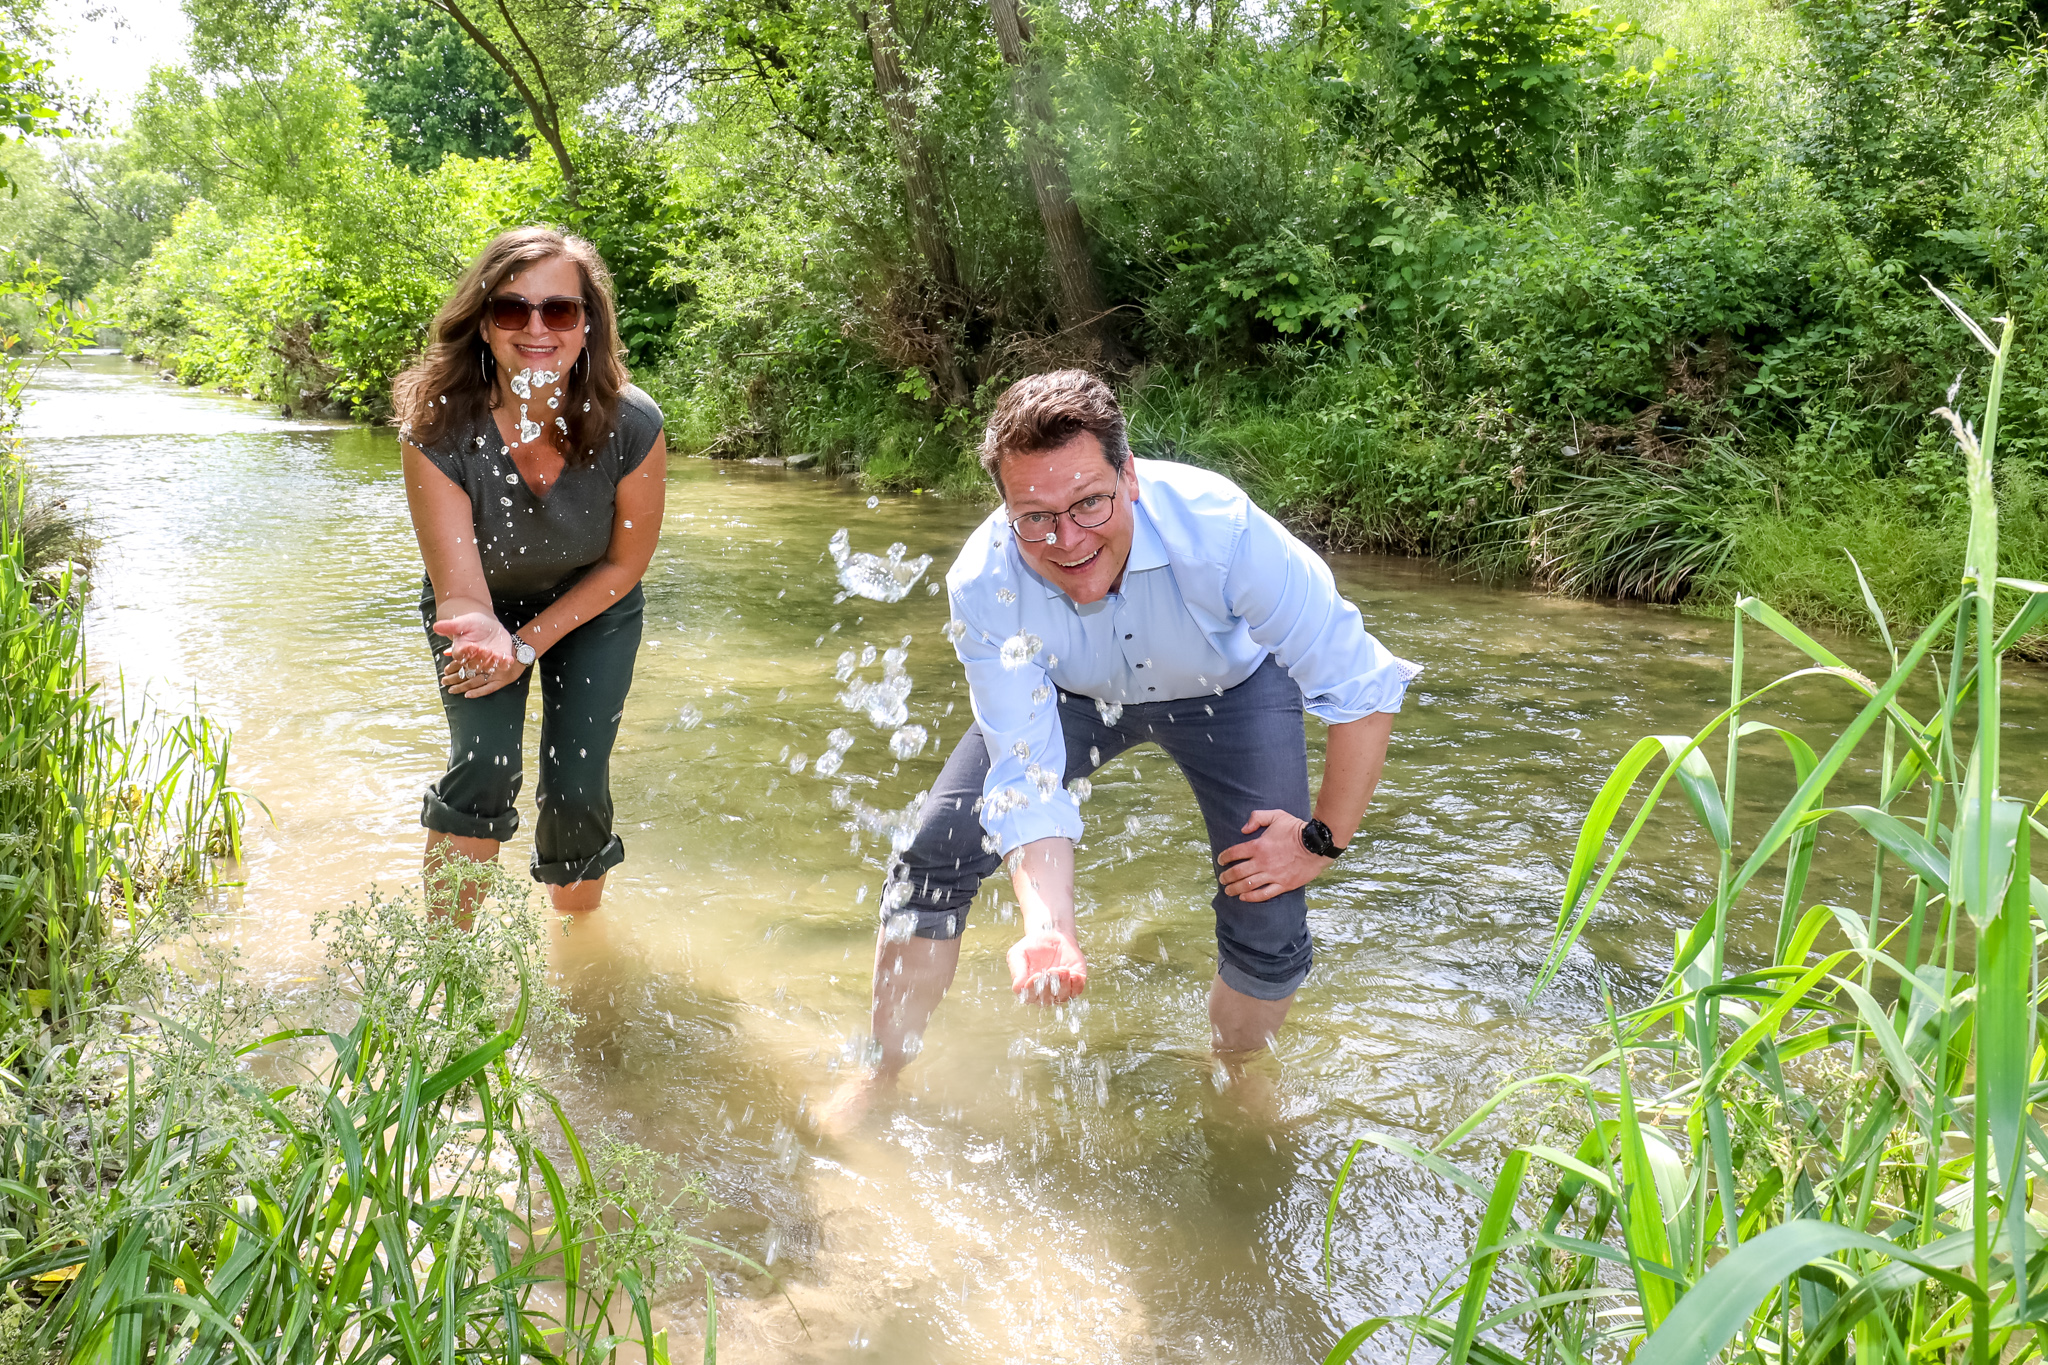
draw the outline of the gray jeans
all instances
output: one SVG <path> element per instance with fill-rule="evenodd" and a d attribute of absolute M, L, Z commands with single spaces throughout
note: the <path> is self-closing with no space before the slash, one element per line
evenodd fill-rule
<path fill-rule="evenodd" d="M 1303 702 L 1299 687 L 1270 657 L 1249 679 L 1217 696 L 1126 705 L 1116 725 L 1105 724 L 1092 699 L 1063 693 L 1059 705 L 1067 758 L 1064 781 L 1073 781 L 1140 743 L 1155 742 L 1175 761 L 1191 786 L 1207 826 L 1212 857 L 1247 838 L 1241 830 L 1255 809 L 1282 809 L 1304 820 L 1310 814 Z M 920 826 L 895 875 L 912 893 L 900 912 L 916 914 L 915 936 L 932 939 L 958 938 L 981 882 L 1000 867 L 1000 857 L 982 848 L 983 831 L 975 811 L 990 764 L 985 737 L 977 725 L 969 729 L 950 756 L 924 807 Z M 1298 889 L 1264 902 L 1246 902 L 1224 893 L 1219 885 L 1213 900 L 1220 977 L 1233 989 L 1258 999 L 1283 1000 L 1299 987 L 1313 963 L 1303 890 Z"/>

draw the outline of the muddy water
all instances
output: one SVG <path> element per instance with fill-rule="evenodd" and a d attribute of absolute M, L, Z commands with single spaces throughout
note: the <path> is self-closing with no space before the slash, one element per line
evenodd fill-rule
<path fill-rule="evenodd" d="M 1390 647 L 1425 664 L 1357 850 L 1310 891 L 1318 964 L 1254 1093 L 1219 1091 L 1203 1053 L 1213 948 L 1205 836 L 1189 792 L 1157 749 L 1139 749 L 1099 773 L 1086 815 L 1081 926 L 1093 968 L 1087 1000 L 1053 1014 L 1013 1004 L 1001 959 L 1016 926 L 1005 888 L 983 891 L 955 985 L 901 1101 L 848 1140 L 822 1141 L 805 1121 L 858 1046 L 886 844 L 851 827 L 847 799 L 895 810 L 928 785 L 968 718 L 939 596 L 837 603 L 826 540 L 845 526 L 857 551 L 902 541 L 943 567 L 981 509 L 912 495 L 879 503 L 812 476 L 678 459 L 613 781 L 628 855 L 601 915 L 553 944 L 553 965 L 585 1021 L 566 1067 L 580 1116 L 668 1152 L 707 1179 L 717 1236 L 773 1266 L 789 1296 L 728 1276 L 720 1342 L 730 1361 L 1294 1361 L 1314 1357 L 1360 1316 L 1415 1306 L 1454 1263 L 1477 1217 L 1473 1203 L 1400 1161 L 1366 1152 L 1353 1170 L 1325 1289 L 1320 1220 L 1342 1148 L 1368 1129 L 1433 1141 L 1515 1067 L 1573 1058 L 1597 1017 L 1597 964 L 1625 992 L 1647 986 L 1712 888 L 1712 865 L 1681 818 L 1658 822 L 1644 851 L 1662 865 L 1625 876 L 1559 984 L 1532 1007 L 1524 998 L 1548 937 L 1578 814 L 1614 759 L 1641 733 L 1690 731 L 1724 704 L 1729 630 L 1719 623 L 1474 586 L 1399 560 L 1339 558 L 1339 580 Z M 237 782 L 265 802 L 242 902 L 227 926 L 259 970 L 289 978 L 311 959 L 305 926 L 318 908 L 414 874 L 420 788 L 439 773 L 446 739 L 414 605 L 418 572 L 389 431 L 281 420 L 251 403 L 165 386 L 111 355 L 48 377 L 25 424 L 32 461 L 92 511 L 107 542 L 88 635 L 99 671 L 232 724 Z M 838 655 L 909 638 L 912 716 L 936 742 L 899 763 L 880 732 L 836 704 Z M 2036 674 L 2014 682 L 2012 771 L 2040 757 L 2044 688 Z M 1750 820 L 1786 788 L 1782 764 L 1760 747 L 1741 803 Z M 857 736 L 836 778 L 791 769 L 842 725 Z M 1794 702 L 1810 724 L 1843 720 L 1850 708 L 1816 683 Z M 702 1319 L 679 1292 L 673 1322 L 688 1339 Z M 1740 926 L 1750 951 L 1771 932 L 1760 910 Z"/>

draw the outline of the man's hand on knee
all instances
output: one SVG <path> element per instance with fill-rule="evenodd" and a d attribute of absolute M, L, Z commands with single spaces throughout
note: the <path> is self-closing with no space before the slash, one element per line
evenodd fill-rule
<path fill-rule="evenodd" d="M 1262 832 L 1260 837 L 1225 849 L 1218 857 L 1222 889 L 1228 895 L 1247 902 L 1262 902 L 1302 887 L 1335 861 L 1309 852 L 1300 835 L 1307 822 L 1282 810 L 1256 810 L 1241 832 Z"/>
<path fill-rule="evenodd" d="M 1087 964 L 1077 942 L 1071 937 L 1056 930 L 1045 930 L 1026 935 L 1011 947 L 1007 955 L 1013 978 L 1012 989 L 1024 1003 L 1055 1004 L 1079 996 L 1086 990 Z"/>

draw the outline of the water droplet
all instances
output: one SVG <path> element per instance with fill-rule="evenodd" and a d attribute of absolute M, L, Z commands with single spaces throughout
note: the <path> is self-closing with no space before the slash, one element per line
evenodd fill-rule
<path fill-rule="evenodd" d="M 1027 632 L 1021 632 L 1004 642 L 999 651 L 1000 662 L 1007 669 L 1014 670 L 1025 666 L 1039 653 L 1044 643 L 1039 638 Z"/>
<path fill-rule="evenodd" d="M 508 496 L 501 496 L 501 505 L 508 508 L 513 506 L 513 500 Z"/>
<path fill-rule="evenodd" d="M 866 505 L 868 509 L 873 510 L 879 506 L 879 496 L 870 496 L 867 500 Z"/>
<path fill-rule="evenodd" d="M 999 603 L 1008 604 L 1016 601 L 1016 595 L 1014 591 L 1005 587 L 997 589 L 996 596 Z"/>
<path fill-rule="evenodd" d="M 854 737 L 850 732 L 842 728 L 836 728 L 827 735 L 828 751 L 819 756 L 815 764 L 815 772 L 821 776 L 830 776 L 839 772 L 846 751 L 851 747 Z"/>
<path fill-rule="evenodd" d="M 519 481 L 519 476 L 516 472 L 505 475 L 505 479 L 508 485 L 516 485 Z"/>
<path fill-rule="evenodd" d="M 1098 699 L 1095 704 L 1102 721 L 1106 726 L 1115 726 L 1120 720 L 1123 710 L 1123 704 L 1108 702 Z"/>
<path fill-rule="evenodd" d="M 920 579 L 931 564 L 931 556 L 925 554 L 906 561 L 907 547 L 899 542 L 889 546 L 886 558 L 852 550 L 847 531 L 842 528 L 834 532 L 828 543 L 828 550 L 834 562 L 837 579 L 847 594 L 888 603 L 900 601 Z"/>
<path fill-rule="evenodd" d="M 702 712 L 696 706 L 686 704 L 680 710 L 678 717 L 678 724 L 684 729 L 695 729 L 703 720 Z"/>
<path fill-rule="evenodd" d="M 623 529 L 632 529 L 633 525 L 632 520 L 623 520 Z"/>
<path fill-rule="evenodd" d="M 1077 803 L 1086 803 L 1092 795 L 1092 783 L 1088 778 L 1080 777 L 1069 782 L 1067 789 L 1074 797 Z"/>
<path fill-rule="evenodd" d="M 893 754 L 900 760 L 911 759 L 923 751 L 928 739 L 928 734 L 924 726 L 906 725 L 895 731 L 890 738 L 889 746 Z"/>

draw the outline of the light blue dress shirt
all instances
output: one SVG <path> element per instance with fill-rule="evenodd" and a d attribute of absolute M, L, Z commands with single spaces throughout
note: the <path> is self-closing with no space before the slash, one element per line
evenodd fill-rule
<path fill-rule="evenodd" d="M 1326 563 L 1221 475 L 1172 461 L 1132 460 L 1139 490 L 1130 556 L 1119 589 L 1093 604 L 1079 605 L 1028 566 L 1000 507 L 973 532 L 946 576 L 953 621 L 947 628 L 967 673 L 973 710 L 992 757 L 979 818 L 1003 854 L 1039 838 L 1080 836 L 1079 803 L 1059 784 L 1067 762 L 1057 700 L 1060 691 L 1095 699 L 1104 708 L 1217 694 L 1249 678 L 1270 654 L 1301 687 L 1307 711 L 1331 724 L 1399 710 L 1406 687 L 1422 668 L 1394 656 L 1364 628 L 1357 608 L 1340 596 Z"/>

